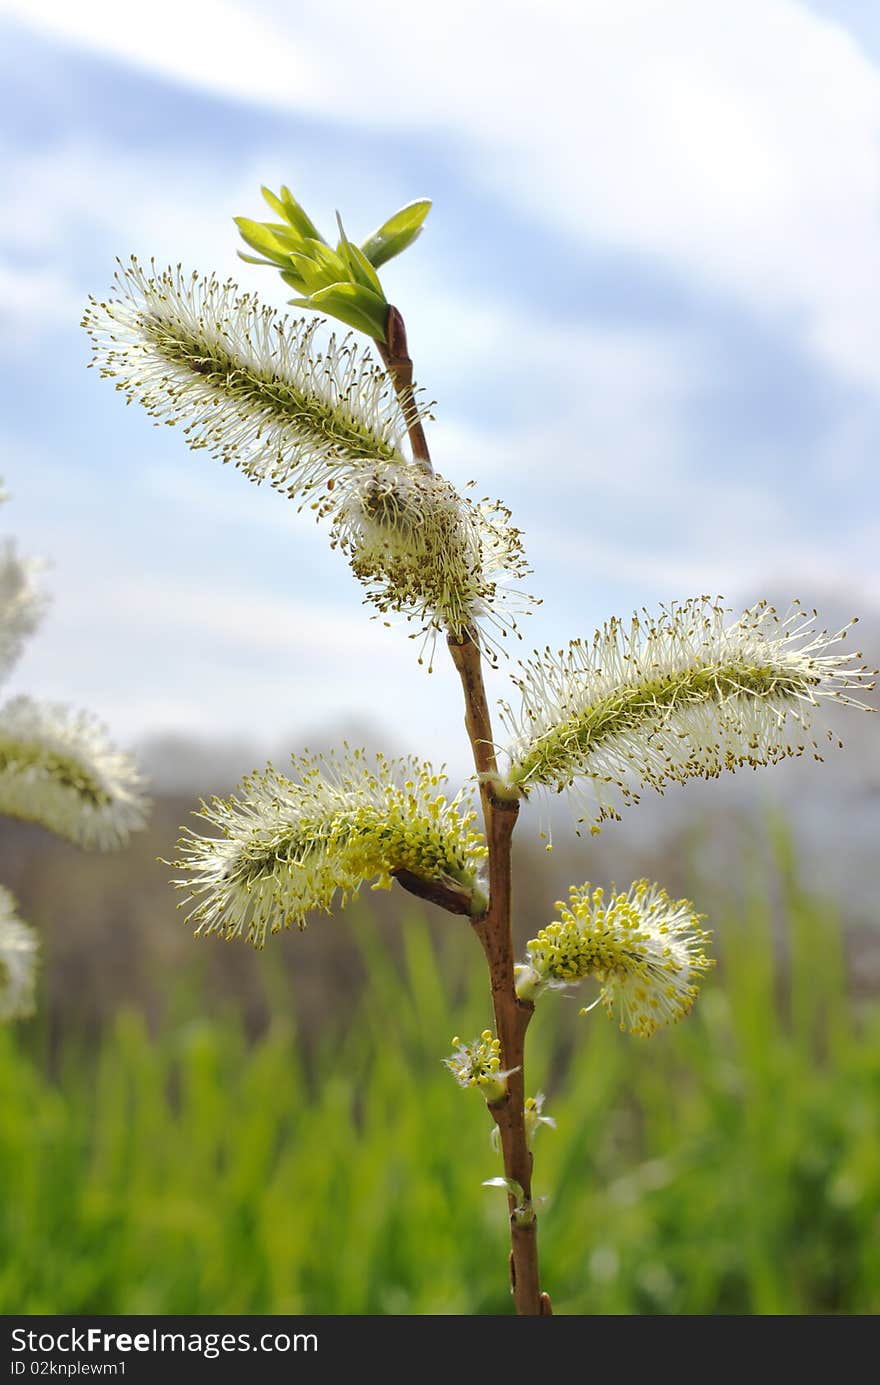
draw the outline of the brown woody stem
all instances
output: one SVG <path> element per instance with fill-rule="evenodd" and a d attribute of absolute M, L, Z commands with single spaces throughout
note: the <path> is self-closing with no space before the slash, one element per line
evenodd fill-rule
<path fill-rule="evenodd" d="M 413 392 L 413 364 L 409 355 L 404 321 L 398 309 L 389 304 L 386 320 L 386 342 L 376 340 L 376 344 L 400 400 L 414 458 L 428 471 L 432 470 L 429 451 Z"/>
<path fill-rule="evenodd" d="M 471 916 L 481 905 L 476 899 L 473 892 L 449 877 L 441 877 L 426 879 L 402 868 L 392 872 L 393 876 L 404 889 L 415 895 L 438 905 L 451 913 Z"/>
<path fill-rule="evenodd" d="M 522 1204 L 512 1195 L 508 1196 L 512 1247 L 510 1263 L 512 1291 L 518 1315 L 546 1315 L 551 1312 L 549 1297 L 540 1290 L 537 1248 L 537 1223 L 531 1203 L 532 1156 L 526 1138 L 524 1110 L 524 1058 L 525 1036 L 534 1006 L 516 998 L 512 930 L 511 843 L 519 808 L 518 801 L 498 798 L 492 791 L 491 776 L 497 773 L 490 717 L 483 678 L 480 651 L 475 638 L 467 634 L 461 641 L 450 637 L 448 647 L 461 680 L 465 702 L 465 721 L 480 782 L 489 858 L 490 894 L 488 910 L 472 924 L 485 952 L 489 970 L 497 1036 L 501 1043 L 502 1068 L 511 1071 L 504 1098 L 488 1107 L 498 1127 L 506 1177 L 516 1180 L 523 1190 Z"/>
<path fill-rule="evenodd" d="M 511 1070 L 504 1098 L 487 1107 L 498 1127 L 506 1177 L 515 1180 L 523 1190 L 522 1202 L 510 1194 L 508 1200 L 511 1238 L 510 1277 L 516 1312 L 521 1315 L 551 1315 L 550 1297 L 540 1290 L 537 1249 L 537 1223 L 531 1201 L 532 1156 L 526 1139 L 524 1101 L 524 1040 L 534 1006 L 516 997 L 511 916 L 511 841 L 519 810 L 519 801 L 499 798 L 493 791 L 492 778 L 497 775 L 490 714 L 484 685 L 480 648 L 476 636 L 467 631 L 462 638 L 448 637 L 449 649 L 464 690 L 465 722 L 479 779 L 489 863 L 489 905 L 472 923 L 487 959 L 497 1036 L 501 1044 L 502 1069 Z M 413 394 L 413 365 L 409 355 L 403 317 L 395 307 L 389 306 L 386 322 L 386 341 L 376 344 L 399 396 L 415 460 L 432 471 L 429 452 Z M 449 897 L 425 892 L 426 883 L 406 872 L 396 875 L 403 886 L 450 909 Z"/>

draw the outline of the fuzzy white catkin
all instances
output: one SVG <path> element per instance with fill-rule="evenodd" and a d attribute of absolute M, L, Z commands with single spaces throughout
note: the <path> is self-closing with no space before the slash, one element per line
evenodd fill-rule
<path fill-rule="evenodd" d="M 701 926 L 701 919 L 687 900 L 674 900 L 660 887 L 641 879 L 624 892 L 607 892 L 588 883 L 570 888 L 568 901 L 555 904 L 560 916 L 527 943 L 527 962 L 515 968 L 518 996 L 533 1002 L 544 989 L 576 985 L 591 976 L 601 983 L 600 1000 L 609 1016 L 617 1017 L 620 1028 L 646 1038 L 689 1013 L 697 997 L 703 975 L 713 964 L 704 951 L 710 936 Z"/>
<path fill-rule="evenodd" d="M 515 628 L 514 611 L 528 608 L 529 599 L 508 584 L 528 573 L 519 530 L 510 523 L 510 512 L 499 502 L 474 502 L 458 493 L 446 478 L 403 463 L 377 461 L 349 483 L 339 504 L 332 537 L 348 557 L 353 571 L 367 590 L 368 599 L 383 613 L 398 612 L 417 623 L 417 632 L 431 636 L 442 631 L 460 640 L 465 634 L 476 635 L 489 653 L 498 649 L 498 640 Z"/>
<path fill-rule="evenodd" d="M 238 468 L 252 480 L 267 483 L 333 522 L 333 542 L 345 552 L 370 601 L 383 613 L 399 612 L 432 644 L 438 633 L 476 636 L 490 653 L 515 625 L 512 612 L 530 604 L 507 585 L 527 572 L 520 536 L 503 505 L 463 498 L 450 483 L 402 455 L 407 423 L 389 374 L 348 338 L 320 345 L 320 321 L 283 319 L 229 282 L 185 274 L 179 269 L 146 271 L 134 260 L 118 272 L 112 294 L 103 302 L 91 298 L 82 322 L 94 341 L 93 364 L 131 400 L 138 400 L 159 423 L 182 424 L 187 442 Z M 416 396 L 407 407 L 425 416 Z"/>
<path fill-rule="evenodd" d="M 47 598 L 37 585 L 36 578 L 44 566 L 39 560 L 19 558 L 13 541 L 5 540 L 0 545 L 0 679 L 5 678 L 19 658 L 26 640 L 36 629 L 45 610 Z"/>
<path fill-rule="evenodd" d="M 218 835 L 201 835 L 185 829 L 173 866 L 184 873 L 174 883 L 194 906 L 187 917 L 199 934 L 219 933 L 228 939 L 242 936 L 261 948 L 269 934 L 291 926 L 303 927 L 310 912 L 328 912 L 335 901 L 343 903 L 371 879 L 390 887 L 392 872 L 402 869 L 426 881 L 448 878 L 472 893 L 475 910 L 484 902 L 477 876 L 486 851 L 481 834 L 475 828 L 476 813 L 465 792 L 447 799 L 443 773 L 414 758 L 390 761 L 383 756 L 368 757 L 362 750 L 348 750 L 342 757 L 301 757 L 294 761 L 295 777 L 281 775 L 271 767 L 247 777 L 233 797 L 203 803 L 200 816 Z"/>
<path fill-rule="evenodd" d="M 396 394 L 386 373 L 348 337 L 320 344 L 321 321 L 283 318 L 229 281 L 152 266 L 148 272 L 134 259 L 117 273 L 112 292 L 105 301 L 90 299 L 82 322 L 93 341 L 93 365 L 132 401 L 139 401 L 156 421 L 182 425 L 187 442 L 242 470 L 251 480 L 267 483 L 303 503 L 309 498 L 317 509 L 333 511 L 333 486 L 363 462 L 379 458 L 402 460 L 401 444 L 407 429 Z"/>
<path fill-rule="evenodd" d="M 147 807 L 139 773 L 129 756 L 112 746 L 101 724 L 86 712 L 72 712 L 62 705 L 37 703 L 26 697 L 17 697 L 0 709 L 0 814 L 38 823 L 81 846 L 109 850 L 124 843 L 131 832 L 145 825 Z"/>
<path fill-rule="evenodd" d="M 638 801 L 640 787 L 662 791 L 667 784 L 695 777 L 711 778 L 745 765 L 757 767 L 811 751 L 821 759 L 812 726 L 816 709 L 823 703 L 836 702 L 871 710 L 848 694 L 873 689 L 873 672 L 859 663 L 860 653 L 832 652 L 846 637 L 846 629 L 831 635 L 815 626 L 815 616 L 795 605 L 783 619 L 763 601 L 732 622 L 721 603 L 705 597 L 662 609 L 659 615 L 636 614 L 628 625 L 614 618 L 589 642 L 575 641 L 555 655 L 549 649 L 521 665 L 519 710 L 503 705 L 502 718 L 512 738 L 508 751 L 508 783 L 525 795 L 538 786 L 561 790 L 573 785 L 587 791 L 586 816 L 597 822 L 619 815 L 620 807 Z"/>
<path fill-rule="evenodd" d="M 27 1017 L 33 1013 L 38 946 L 35 934 L 17 915 L 14 899 L 5 888 L 0 887 L 0 1022 Z"/>

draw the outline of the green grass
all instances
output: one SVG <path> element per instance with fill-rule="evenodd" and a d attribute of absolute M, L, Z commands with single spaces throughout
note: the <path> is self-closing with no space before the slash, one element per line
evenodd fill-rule
<path fill-rule="evenodd" d="M 366 952 L 369 978 L 363 1002 L 347 1019 L 329 1016 L 322 1035 L 300 1036 L 282 996 L 269 1032 L 249 1044 L 235 1015 L 171 1020 L 152 1038 L 136 1013 L 122 1016 L 94 1050 L 69 1039 L 50 1071 L 28 1029 L 0 1034 L 0 1311 L 7 1313 L 507 1313 L 505 1196 L 480 1184 L 500 1170 L 488 1139 L 489 1119 L 478 1096 L 459 1091 L 440 1063 L 454 1033 L 475 1034 L 488 1019 L 477 945 L 438 961 L 422 916 L 408 922 L 401 964 L 383 954 L 364 917 L 353 914 L 344 940 Z M 838 923 L 827 906 L 800 894 L 789 867 L 779 864 L 745 907 L 714 921 L 722 965 L 709 978 L 693 1017 L 651 1042 L 620 1035 L 598 1010 L 582 1020 L 575 1001 L 553 996 L 541 1001 L 531 1032 L 529 1090 L 543 1086 L 559 1129 L 540 1131 L 536 1147 L 536 1192 L 550 1195 L 539 1220 L 543 1278 L 559 1313 L 860 1313 L 880 1310 L 880 1008 L 849 1000 Z M 173 1013 L 205 1012 L 207 1001 L 183 988 Z"/>

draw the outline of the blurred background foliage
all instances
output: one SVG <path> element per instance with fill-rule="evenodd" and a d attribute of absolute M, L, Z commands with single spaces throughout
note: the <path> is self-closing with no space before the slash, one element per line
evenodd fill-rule
<path fill-rule="evenodd" d="M 0 1035 L 0 1311 L 38 1313 L 507 1313 L 505 1198 L 480 1182 L 500 1171 L 480 1098 L 459 1091 L 440 1063 L 454 1033 L 476 1034 L 490 1018 L 481 954 L 465 922 L 424 909 L 401 892 L 371 894 L 334 920 L 319 920 L 304 934 L 273 938 L 261 957 L 239 942 L 195 941 L 176 915 L 163 864 L 193 798 L 160 797 L 150 826 L 124 853 L 98 861 L 22 825 L 8 832 L 0 850 L 0 870 L 44 940 L 42 999 L 38 1020 Z M 841 891 L 809 885 L 790 829 L 778 812 L 727 806 L 640 842 L 605 832 L 597 848 L 561 833 L 550 855 L 524 830 L 519 840 L 517 899 L 520 938 L 528 936 L 571 880 L 653 875 L 709 913 L 719 961 L 690 1020 L 649 1043 L 619 1034 L 600 1011 L 579 1018 L 581 995 L 543 999 L 530 1032 L 529 1090 L 543 1089 L 559 1129 L 539 1132 L 536 1149 L 543 1275 L 558 1311 L 568 1313 L 865 1313 L 880 1309 L 880 1021 L 873 921 Z"/>

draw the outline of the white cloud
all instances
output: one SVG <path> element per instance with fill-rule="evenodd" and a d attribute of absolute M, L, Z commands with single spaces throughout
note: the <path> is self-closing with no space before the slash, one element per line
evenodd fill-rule
<path fill-rule="evenodd" d="M 289 739 L 292 750 L 309 727 L 347 724 L 360 715 L 388 728 L 399 744 L 464 764 L 459 708 L 448 669 L 431 677 L 417 663 L 417 648 L 398 630 L 388 631 L 359 609 L 343 610 L 317 603 L 312 592 L 304 590 L 300 599 L 279 597 L 258 588 L 224 587 L 220 581 L 168 577 L 161 572 L 134 576 L 116 571 L 99 579 L 93 573 L 69 570 L 64 583 L 50 581 L 55 601 L 43 629 L 30 644 L 4 695 L 20 692 L 93 709 L 123 741 L 143 735 L 145 731 L 244 736 L 266 751 Z"/>
<path fill-rule="evenodd" d="M 300 42 L 288 42 L 270 19 L 263 20 L 254 8 L 222 0 L 152 0 L 149 12 L 121 6 L 114 0 L 88 0 L 76 5 L 57 0 L 0 0 L 0 11 L 61 39 L 87 45 L 138 67 L 156 71 L 168 77 L 244 99 L 274 97 L 287 104 L 281 94 L 288 88 L 297 92 L 301 101 L 319 101 L 321 96 L 320 73 Z"/>
<path fill-rule="evenodd" d="M 649 0 L 545 0 L 538 16 L 531 2 L 449 0 L 443 9 L 378 0 L 367 7 L 340 0 L 309 7 L 262 3 L 156 3 L 145 25 L 140 12 L 97 0 L 75 6 L 44 0 L 11 0 L 6 9 L 31 24 L 194 85 L 377 129 L 445 132 L 477 181 L 490 184 L 513 205 L 564 230 L 575 244 L 587 237 L 608 241 L 744 301 L 752 311 L 793 325 L 825 364 L 875 387 L 880 381 L 874 329 L 880 313 L 880 162 L 880 75 L 846 32 L 790 0 L 675 0 L 661 6 Z"/>
<path fill-rule="evenodd" d="M 139 479 L 140 487 L 147 496 L 188 512 L 194 522 L 206 527 L 215 522 L 226 525 L 242 523 L 242 498 L 238 486 L 233 490 L 217 488 L 215 475 L 185 466 L 190 456 L 184 455 L 179 466 L 152 466 L 143 471 Z M 296 503 L 265 487 L 249 493 L 247 513 L 248 530 L 268 529 L 297 536 L 301 540 L 316 531 L 316 521 L 310 510 L 301 511 Z M 238 479 L 244 486 L 245 478 L 239 475 Z"/>
<path fill-rule="evenodd" d="M 12 268 L 0 262 L 0 356 L 16 354 L 38 347 L 47 331 L 77 320 L 82 310 L 82 301 L 69 277 L 55 268 Z"/>
<path fill-rule="evenodd" d="M 683 407 L 715 373 L 713 353 L 697 330 L 632 325 L 557 323 L 532 307 L 455 291 L 428 236 L 418 254 L 400 262 L 395 290 L 407 304 L 407 320 L 421 380 L 435 383 L 441 402 L 431 436 L 438 467 L 460 482 L 475 477 L 480 487 L 548 471 L 567 484 L 609 487 L 620 493 L 635 493 L 662 470 L 668 484 L 682 452 Z M 12 256 L 26 250 L 51 268 L 0 267 L 10 341 L 38 345 L 43 332 L 77 323 L 87 293 L 108 290 L 114 251 L 233 274 L 248 288 L 257 283 L 269 301 L 278 299 L 276 280 L 239 262 L 230 217 L 253 203 L 261 169 L 268 178 L 269 153 L 230 166 L 225 183 L 207 164 L 193 170 L 189 159 L 141 150 L 136 160 L 112 146 L 65 137 L 58 142 L 12 156 L 0 197 L 0 243 Z M 477 372 L 494 396 L 512 401 L 516 416 L 484 433 L 463 424 L 443 401 L 454 398 Z M 95 238 L 108 245 L 106 276 L 100 283 L 87 282 L 69 247 Z M 149 473 L 172 499 L 203 484 L 179 475 Z M 353 225 L 370 214 L 364 202 L 394 205 L 391 190 L 378 187 L 351 210 Z M 286 517 L 264 505 L 257 516 L 267 523 L 295 523 L 293 506 Z M 327 176 L 314 167 L 305 171 L 315 187 Z M 204 491 L 205 508 L 226 502 Z M 31 235 L 34 205 L 42 212 Z"/>
<path fill-rule="evenodd" d="M 623 537 L 618 541 L 598 535 L 580 536 L 563 527 L 532 526 L 529 535 L 529 553 L 549 569 L 562 569 L 572 585 L 585 578 L 618 586 L 623 582 L 640 584 L 647 592 L 662 592 L 665 599 L 682 598 L 706 592 L 721 595 L 733 601 L 765 595 L 777 600 L 801 599 L 810 605 L 837 594 L 844 605 L 880 611 L 880 581 L 874 557 L 880 537 L 876 525 L 869 524 L 853 533 L 846 551 L 839 554 L 765 519 L 758 529 L 747 527 L 747 514 L 731 514 L 729 525 L 713 529 L 698 525 L 698 506 L 691 515 L 682 517 L 681 529 L 688 542 L 673 546 L 658 544 L 627 545 Z M 754 491 L 752 513 L 765 502 L 762 493 Z M 749 506 L 747 490 L 741 494 L 744 508 Z"/>
<path fill-rule="evenodd" d="M 875 336 L 880 304 L 880 78 L 840 32 L 783 0 L 547 5 L 499 4 L 401 7 L 379 0 L 367 10 L 334 0 L 307 13 L 221 4 L 155 5 L 148 25 L 128 7 L 30 1 L 12 8 L 22 19 L 187 83 L 363 126 L 445 138 L 448 157 L 523 213 L 563 230 L 575 259 L 580 242 L 597 237 L 790 326 L 791 340 L 857 381 L 880 382 Z M 723 367 L 706 342 L 706 316 L 692 329 L 554 323 L 543 316 L 540 295 L 523 307 L 457 295 L 429 235 L 395 267 L 421 377 L 442 397 L 431 445 L 440 470 L 513 500 L 548 603 L 533 637 L 540 642 L 578 575 L 588 627 L 622 583 L 675 595 L 719 588 L 731 597 L 778 574 L 782 588 L 864 583 L 866 600 L 880 604 L 875 556 L 880 538 L 860 512 L 826 519 L 830 542 L 810 541 L 823 520 L 786 513 L 782 464 L 754 485 L 725 479 L 726 456 L 694 467 L 688 408 Z M 149 725 L 248 731 L 256 688 L 266 735 L 352 707 L 381 708 L 406 743 L 422 745 L 426 725 L 447 754 L 462 742 L 456 687 L 417 671 L 411 644 L 370 624 L 365 613 L 307 606 L 231 584 L 226 553 L 210 553 L 209 528 L 259 533 L 261 574 L 265 579 L 287 529 L 303 566 L 325 561 L 326 536 L 273 494 L 239 507 L 232 490 L 194 469 L 178 436 L 181 469 L 151 467 L 128 437 L 121 413 L 117 433 L 101 438 L 102 453 L 126 455 L 125 522 L 59 458 L 54 472 L 9 438 L 19 476 L 30 470 L 32 539 L 59 559 L 56 615 L 24 670 L 45 694 L 83 700 L 132 734 Z M 258 182 L 275 182 L 292 155 L 271 145 L 228 157 L 210 141 L 203 160 L 145 146 L 132 153 L 72 136 L 13 157 L 0 192 L 0 235 L 15 261 L 44 266 L 0 272 L 0 301 L 34 344 L 43 330 L 78 318 L 83 296 L 107 285 L 83 282 L 82 240 L 230 273 L 277 301 L 267 274 L 238 264 L 231 216 L 257 207 Z M 875 405 L 863 402 L 834 435 L 807 448 L 801 480 L 840 484 L 855 455 L 870 456 Z M 400 200 L 394 168 L 352 155 L 342 182 L 353 230 Z M 186 509 L 204 586 L 185 571 L 175 583 L 131 576 L 168 543 L 161 501 Z M 338 155 L 325 167 L 319 140 L 294 151 L 306 205 L 332 207 L 340 186 Z M 453 408 L 476 371 L 516 416 L 479 427 Z M 274 656 L 280 629 L 295 655 L 295 675 Z"/>
<path fill-rule="evenodd" d="M 257 588 L 248 593 L 237 587 L 225 589 L 216 582 L 200 584 L 152 576 L 122 579 L 100 595 L 101 620 L 121 624 L 137 611 L 139 628 L 146 633 L 197 634 L 204 649 L 214 642 L 218 649 L 246 653 L 294 651 L 297 661 L 307 665 L 318 660 L 346 664 L 353 659 L 376 655 L 380 642 L 369 620 L 318 605 L 310 595 L 308 601 L 279 598 Z M 401 651 L 396 644 L 390 658 L 397 659 Z M 381 657 L 389 657 L 386 649 Z"/>
<path fill-rule="evenodd" d="M 4 174 L 0 187 L 0 307 L 8 335 L 25 334 L 30 342 L 65 322 L 78 321 L 87 292 L 106 293 L 117 256 L 124 260 L 133 252 L 141 258 L 230 277 L 282 307 L 286 291 L 276 277 L 244 264 L 238 256 L 239 239 L 232 217 L 242 214 L 261 215 L 260 183 L 274 184 L 289 155 L 268 140 L 262 148 L 231 154 L 215 143 L 205 157 L 194 164 L 189 150 L 144 146 L 135 152 L 115 141 L 110 130 L 106 139 L 66 132 L 38 145 L 13 144 L 10 131 L 0 143 Z M 362 164 L 342 151 L 329 167 L 320 150 L 299 150 L 296 157 L 298 188 L 320 222 L 327 224 L 341 182 L 345 187 L 349 225 L 365 235 L 379 217 L 408 198 L 391 171 L 366 173 Z M 88 277 L 96 246 L 107 259 L 98 283 Z M 493 318 L 490 304 L 483 311 L 489 323 Z"/>

